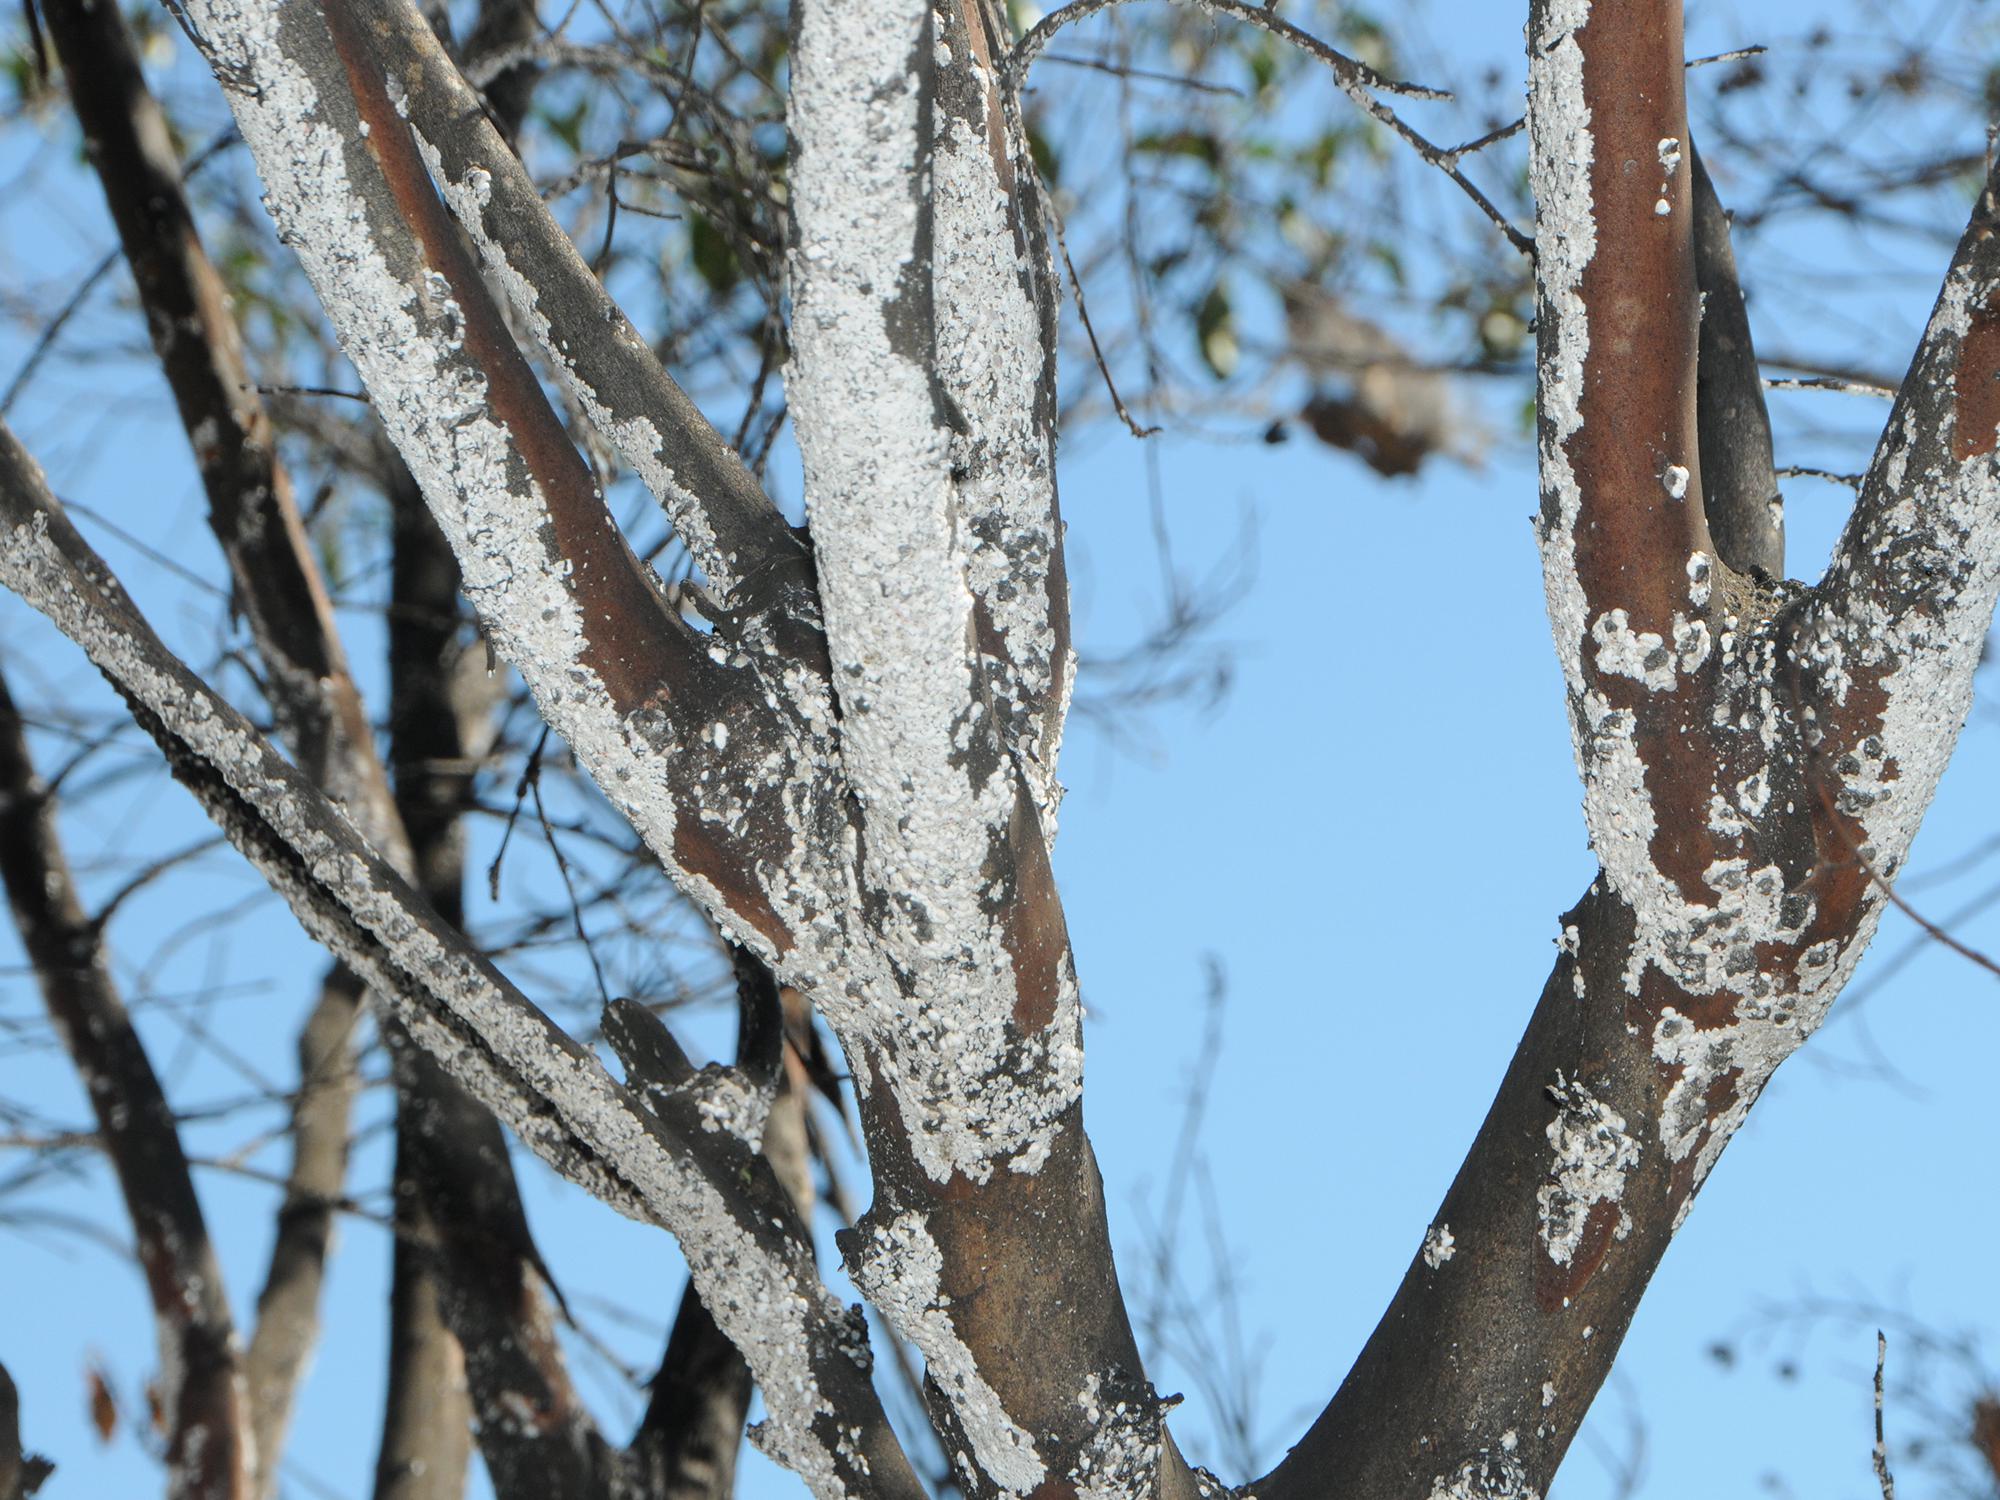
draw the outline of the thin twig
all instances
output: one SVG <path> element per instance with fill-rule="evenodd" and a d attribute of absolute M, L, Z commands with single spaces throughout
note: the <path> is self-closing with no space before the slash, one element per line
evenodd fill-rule
<path fill-rule="evenodd" d="M 7 414 L 53 346 L 63 327 L 74 317 L 95 287 L 122 258 L 122 251 L 114 249 L 105 253 L 80 282 L 39 335 L 35 344 L 0 398 L 0 417 Z M 223 149 L 238 139 L 233 126 L 219 133 L 190 160 L 182 173 L 182 182 L 188 182 Z"/>
<path fill-rule="evenodd" d="M 366 391 L 352 391 L 333 387 L 258 383 L 252 387 L 259 395 L 274 396 L 316 396 L 335 397 L 354 401 L 364 405 L 371 405 L 371 398 Z"/>
<path fill-rule="evenodd" d="M 551 731 L 545 724 L 515 787 L 513 804 L 504 826 L 501 841 L 488 871 L 488 885 L 491 898 L 498 902 L 502 864 L 513 830 L 531 789 L 539 778 L 542 757 Z"/>
<path fill-rule="evenodd" d="M 1424 161 L 1444 172 L 1481 210 L 1522 254 L 1533 255 L 1533 239 L 1514 225 L 1489 198 L 1459 170 L 1455 154 L 1436 146 L 1376 97 L 1378 92 L 1421 100 L 1449 100 L 1450 92 L 1391 79 L 1249 0 L 1185 0 L 1206 12 L 1228 15 L 1249 22 L 1294 45 L 1332 71 L 1340 87 L 1357 106 L 1408 144 Z M 1030 65 L 1059 30 L 1109 8 L 1122 0 L 1074 0 L 1041 20 L 1018 42 L 1009 61 L 1010 93 L 1018 94 Z"/>
<path fill-rule="evenodd" d="M 1454 162 L 1465 156 L 1475 154 L 1522 131 L 1527 123 L 1524 115 L 1473 140 L 1446 152 L 1446 156 Z"/>
<path fill-rule="evenodd" d="M 1857 864 L 1880 889 L 1889 902 L 1920 928 L 1927 936 L 2000 979 L 2000 964 L 1990 957 L 1953 936 L 1941 926 L 1926 918 L 1882 876 L 1875 869 L 1857 848 L 1852 855 Z"/>
<path fill-rule="evenodd" d="M 567 859 L 562 851 L 544 807 L 539 774 L 530 785 L 538 821 L 555 862 L 569 903 L 574 927 L 592 969 L 602 1005 L 609 1007 L 612 998 L 593 943 L 586 927 L 582 907 L 577 894 Z"/>
<path fill-rule="evenodd" d="M 1041 196 L 1043 209 L 1054 232 L 1056 243 L 1064 265 L 1078 312 L 1095 360 L 1116 413 L 1135 437 L 1143 440 L 1163 430 L 1157 425 L 1141 426 L 1126 407 L 1109 367 L 1090 317 L 1080 279 L 1068 249 L 1061 216 L 1037 171 L 1035 182 Z"/>
<path fill-rule="evenodd" d="M 1773 473 L 1776 478 L 1812 477 L 1844 485 L 1851 488 L 1858 488 L 1865 476 L 1855 473 L 1843 473 L 1810 466 L 1791 465 L 1777 468 Z"/>
<path fill-rule="evenodd" d="M 1764 54 L 1768 49 L 1762 43 L 1746 47 L 1686 60 L 1684 67 L 1689 70 L 1715 64 L 1741 60 Z"/>
<path fill-rule="evenodd" d="M 1853 395 L 1889 399 L 1894 399 L 1898 393 L 1896 389 L 1871 382 L 1830 376 L 1812 376 L 1808 377 L 1766 377 L 1763 382 L 1765 388 L 1773 390 L 1824 390 Z"/>
<path fill-rule="evenodd" d="M 1094 70 L 1115 76 L 1179 86 L 1194 91 L 1241 99 L 1245 96 L 1243 91 L 1235 87 L 1169 73 L 1123 65 L 1103 59 L 1045 52 L 1042 59 L 1050 63 Z"/>
<path fill-rule="evenodd" d="M 1877 1329 L 1877 1358 L 1874 1377 L 1874 1430 L 1873 1465 L 1883 1500 L 1894 1500 L 1894 1482 L 1888 1463 L 1884 1430 L 1884 1371 L 1886 1359 L 1886 1334 Z"/>

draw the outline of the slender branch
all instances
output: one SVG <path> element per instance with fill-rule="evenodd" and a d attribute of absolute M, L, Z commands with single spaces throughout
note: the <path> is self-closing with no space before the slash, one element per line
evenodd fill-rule
<path fill-rule="evenodd" d="M 751 1373 L 690 1284 L 683 1294 L 660 1366 L 652 1379 L 650 1401 L 628 1448 L 646 1495 L 657 1500 L 728 1500 L 734 1491 L 736 1460 L 752 1390 Z M 810 1223 L 814 1202 L 810 1172 L 804 1157 L 803 1100 L 779 1080 L 784 1024 L 776 979 L 752 956 L 737 948 L 732 954 L 737 974 L 739 1006 L 738 1068 L 754 1079 L 767 1074 L 775 1092 L 765 1117 L 760 1148 L 772 1165 L 802 1221 Z"/>
<path fill-rule="evenodd" d="M 201 245 L 164 115 L 146 86 L 132 39 L 118 7 L 48 0 L 47 19 L 94 165 L 146 311 L 149 330 L 195 454 L 215 531 L 230 565 L 234 596 L 257 641 L 279 730 L 317 782 L 347 807 L 371 841 L 399 856 L 402 843 L 365 713 L 347 667 L 328 598 L 275 447 L 275 435 L 246 366 L 227 290 Z"/>
<path fill-rule="evenodd" d="M 1882 1500 L 1894 1500 L 1895 1488 L 1888 1460 L 1884 1426 L 1884 1381 L 1887 1342 L 1885 1334 L 1877 1330 L 1877 1354 L 1873 1384 L 1874 1439 L 1871 1455 L 1873 1467 Z"/>
<path fill-rule="evenodd" d="M 161 1356 L 160 1409 L 167 1442 L 168 1493 L 172 1500 L 249 1500 L 253 1443 L 242 1378 L 241 1356 L 216 1254 L 207 1230 L 171 1108 L 107 967 L 99 928 L 84 914 L 59 840 L 52 803 L 34 771 L 20 718 L 4 681 L 0 679 L 0 876 L 48 1009 L 90 1099 L 101 1145 L 116 1171 L 156 1316 Z"/>
<path fill-rule="evenodd" d="M 356 976 L 336 964 L 323 979 L 320 994 L 297 1038 L 298 1083 L 289 1118 L 292 1159 L 265 1282 L 258 1299 L 255 1327 L 245 1359 L 245 1379 L 257 1444 L 259 1495 L 273 1493 L 293 1405 L 319 1334 L 319 1305 L 336 1212 L 345 1179 L 349 1123 L 358 1080 L 352 1056 L 352 1041 L 364 990 Z"/>
<path fill-rule="evenodd" d="M 1871 382 L 1831 376 L 1769 378 L 1762 383 L 1770 390 L 1819 390 L 1866 397 L 1892 400 L 1899 394 L 1896 388 Z"/>
<path fill-rule="evenodd" d="M 959 461 L 987 442 L 1036 462 L 1022 411 L 984 383 L 1032 391 L 1046 369 L 1047 284 L 1025 298 L 1001 215 L 1023 173 L 1006 145 L 1005 97 L 993 97 L 992 7 L 891 0 L 858 13 L 836 0 L 809 0 L 796 9 L 790 80 L 793 339 L 789 389 L 815 531 L 817 565 L 842 719 L 841 757 L 862 817 L 859 902 L 871 946 L 902 976 L 901 1025 L 855 1015 L 838 985 L 802 984 L 839 1032 L 857 1078 L 875 1185 L 873 1207 L 841 1241 L 852 1278 L 929 1364 L 931 1414 L 968 1490 L 1025 1493 L 1046 1485 L 1176 1493 L 1192 1482 L 1164 1438 L 1163 1405 L 1145 1382 L 1112 1261 L 1096 1167 L 1081 1124 L 1079 998 L 1034 782 L 1047 766 L 1008 753 L 1009 716 L 996 710 L 973 560 L 1008 537 L 967 537 L 961 516 L 1028 515 L 1036 501 L 979 495 Z M 1022 540 L 1025 578 L 1052 562 L 1045 509 Z M 941 386 L 966 393 L 955 415 L 936 396 Z"/>

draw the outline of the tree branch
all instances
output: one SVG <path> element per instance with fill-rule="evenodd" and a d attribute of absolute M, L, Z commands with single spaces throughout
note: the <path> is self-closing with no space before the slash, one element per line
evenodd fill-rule
<path fill-rule="evenodd" d="M 146 86 L 128 30 L 116 7 L 52 0 L 44 11 L 92 160 L 147 314 L 146 322 L 194 451 L 218 539 L 230 566 L 236 599 L 258 642 L 280 731 L 309 773 L 349 810 L 372 843 L 397 850 L 400 834 L 386 825 L 388 790 L 285 471 L 277 458 L 271 424 L 254 389 L 225 287 L 203 249 L 188 202 L 167 122 Z"/>
<path fill-rule="evenodd" d="M 399 97 L 451 210 L 583 409 L 647 484 L 726 607 L 788 610 L 812 622 L 809 554 L 747 468 L 668 375 L 552 218 L 529 176 L 415 7 L 406 0 L 365 0 L 355 11 L 381 39 L 372 64 L 386 74 L 383 56 L 394 56 Z"/>
<path fill-rule="evenodd" d="M 319 1332 L 319 1304 L 337 1204 L 345 1183 L 349 1121 L 357 1082 L 351 1042 L 360 1010 L 364 986 L 338 963 L 329 970 L 297 1041 L 299 1073 L 288 1129 L 293 1153 L 265 1282 L 257 1302 L 255 1327 L 245 1359 L 245 1380 L 256 1442 L 257 1496 L 273 1494 L 293 1406 Z"/>
<path fill-rule="evenodd" d="M 1684 149 L 1678 4 L 1536 5 L 1530 27 L 1545 578 L 1600 877 L 1564 920 L 1556 967 L 1476 1141 L 1387 1313 L 1341 1390 L 1288 1459 L 1254 1489 L 1265 1500 L 1294 1500 L 1335 1483 L 1352 1497 L 1543 1493 L 1610 1365 L 1642 1291 L 1702 1184 L 1775 1070 L 1817 1028 L 1861 956 L 1957 735 L 2000 584 L 2000 483 L 1993 457 L 2000 411 L 2000 262 L 1992 188 L 1981 199 L 1834 565 L 1815 591 L 1744 576 L 1712 554 L 1693 449 L 1693 258 Z"/>
<path fill-rule="evenodd" d="M 839 1033 L 859 1085 L 876 1191 L 872 1209 L 841 1241 L 854 1280 L 927 1360 L 931 1413 L 969 1491 L 1027 1493 L 1044 1484 L 1177 1489 L 1188 1476 L 1164 1441 L 1160 1402 L 1145 1383 L 1111 1259 L 1098 1173 L 1081 1125 L 1079 1010 L 1075 976 L 1029 772 L 1011 757 L 985 674 L 968 520 L 976 509 L 960 457 L 988 441 L 1017 455 L 1035 453 L 1033 425 L 981 386 L 1001 373 L 1031 390 L 1044 369 L 1043 325 L 999 219 L 1005 152 L 995 164 L 987 80 L 963 13 L 906 0 L 866 8 L 809 0 L 796 9 L 791 59 L 793 360 L 788 372 L 842 722 L 841 756 L 862 817 L 861 907 L 871 945 L 900 977 L 901 995 L 882 1011 L 853 1005 L 854 983 L 805 985 Z M 957 285 L 932 280 L 947 243 L 968 256 Z M 955 102 L 981 125 L 962 146 Z M 1002 346 L 971 355 L 973 337 Z"/>
<path fill-rule="evenodd" d="M 1686 148 L 1692 171 L 1695 269 L 1701 302 L 1697 371 L 1697 400 L 1701 486 L 1704 513 L 1721 560 L 1740 573 L 1760 572 L 1772 578 L 1784 577 L 1783 504 L 1773 467 L 1771 433 L 1760 371 L 1730 241 L 1730 222 L 1691 138 Z"/>
<path fill-rule="evenodd" d="M 920 1494 L 857 1357 L 854 1328 L 820 1283 L 808 1243 L 768 1166 L 734 1133 L 707 1127 L 696 1108 L 642 1106 L 431 911 L 294 769 L 157 641 L 114 579 L 69 524 L 10 432 L 0 426 L 0 579 L 82 645 L 125 697 L 209 814 L 284 896 L 311 935 L 350 963 L 420 1044 L 439 1057 L 545 1161 L 622 1212 L 666 1227 L 680 1239 L 711 1309 L 758 1375 L 771 1411 L 765 1445 L 823 1496 Z"/>
<path fill-rule="evenodd" d="M 101 1143 L 119 1180 L 156 1317 L 160 1346 L 159 1401 L 167 1444 L 168 1494 L 175 1500 L 250 1500 L 253 1454 L 241 1359 L 219 1263 L 210 1240 L 171 1108 L 107 968 L 99 926 L 89 920 L 78 897 L 56 828 L 53 804 L 30 759 L 22 723 L 4 681 L 0 679 L 0 871 L 21 937 L 50 1013 L 90 1099 Z"/>
<path fill-rule="evenodd" d="M 1794 642 L 1810 711 L 1815 779 L 1839 804 L 1827 857 L 1841 861 L 1858 851 L 1887 882 L 1894 880 L 1964 721 L 2000 582 L 2000 483 L 1994 460 L 2000 407 L 2000 178 L 1988 175 L 1824 580 L 1800 621 Z"/>
<path fill-rule="evenodd" d="M 952 0 L 933 9 L 933 24 L 951 63 L 937 68 L 927 122 L 931 168 L 928 233 L 932 368 L 943 399 L 955 498 L 965 539 L 964 574 L 973 596 L 972 627 L 1000 735 L 1018 761 L 1047 840 L 1053 843 L 1060 790 L 1055 771 L 1075 671 L 1055 467 L 1057 321 L 1060 303 L 1039 179 L 1007 71 L 1008 26 L 1002 9 L 987 0 Z"/>

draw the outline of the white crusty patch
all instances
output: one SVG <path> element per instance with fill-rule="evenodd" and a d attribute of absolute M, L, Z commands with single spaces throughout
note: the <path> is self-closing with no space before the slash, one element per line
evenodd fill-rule
<path fill-rule="evenodd" d="M 1672 690 L 1676 684 L 1675 656 L 1661 636 L 1653 632 L 1635 632 L 1630 628 L 1628 612 L 1620 607 L 1600 615 L 1591 630 L 1591 637 L 1597 646 L 1595 661 L 1600 673 L 1629 677 L 1640 682 L 1651 692 Z"/>
<path fill-rule="evenodd" d="M 1051 269 L 1030 264 L 1015 231 L 1012 206 L 996 170 L 987 131 L 940 109 L 943 132 L 932 161 L 933 283 L 937 329 L 935 371 L 965 426 L 950 437 L 961 512 L 966 575 L 1003 640 L 1000 690 L 1019 704 L 1062 697 L 1071 668 L 1068 652 L 1058 650 L 1047 586 L 1057 548 L 1055 475 L 1050 444 L 1036 416 L 1044 365 L 1039 318 L 1030 288 Z M 1017 749 L 1047 837 L 1053 838 L 1058 794 L 1054 779 L 1061 723 L 1045 736 L 1042 712 L 1021 715 Z M 986 88 L 997 82 L 973 66 L 972 78 Z"/>
<path fill-rule="evenodd" d="M 1455 1253 L 1456 1241 L 1448 1225 L 1440 1223 L 1431 1227 L 1425 1237 L 1422 1248 L 1422 1258 L 1427 1266 L 1435 1271 L 1452 1259 Z"/>
<path fill-rule="evenodd" d="M 1628 1131 L 1625 1119 L 1592 1095 L 1579 1081 L 1565 1081 L 1560 1073 L 1548 1092 L 1558 1101 L 1558 1112 L 1544 1132 L 1553 1150 L 1550 1178 L 1537 1192 L 1539 1236 L 1549 1257 L 1561 1266 L 1570 1264 L 1582 1241 L 1588 1215 L 1597 1202 L 1619 1205 L 1614 1237 L 1623 1240 L 1633 1224 L 1622 1204 L 1625 1179 L 1641 1158 L 1639 1144 Z"/>
<path fill-rule="evenodd" d="M 1494 1448 L 1483 1450 L 1451 1471 L 1435 1477 L 1429 1500 L 1541 1500 L 1530 1482 L 1526 1470 L 1514 1453 L 1515 1444 L 1508 1444 L 1504 1437 Z"/>
<path fill-rule="evenodd" d="M 1581 646 L 1588 623 L 1588 605 L 1575 569 L 1574 533 L 1580 508 L 1580 490 L 1564 446 L 1582 426 L 1580 406 L 1588 344 L 1587 312 L 1581 296 L 1582 278 L 1597 249 L 1596 228 L 1590 178 L 1595 144 L 1582 81 L 1583 55 L 1574 33 L 1589 19 L 1590 0 L 1559 0 L 1542 11 L 1542 26 L 1530 45 L 1530 94 L 1531 184 L 1536 204 L 1536 272 L 1541 305 L 1555 333 L 1554 348 L 1545 350 L 1537 382 L 1542 431 L 1540 462 L 1545 505 L 1540 537 L 1545 587 L 1558 656 L 1572 696 L 1582 692 Z"/>
<path fill-rule="evenodd" d="M 1031 1436 L 1008 1416 L 998 1396 L 979 1373 L 973 1355 L 956 1332 L 941 1288 L 942 1254 L 919 1215 L 905 1212 L 886 1225 L 876 1225 L 850 1266 L 856 1282 L 867 1297 L 924 1356 L 926 1374 L 949 1402 L 981 1471 L 1003 1489 L 1023 1495 L 1041 1483 L 1048 1473 Z"/>
<path fill-rule="evenodd" d="M 1000 745 L 974 649 L 964 507 L 953 477 L 958 438 L 938 417 L 916 260 L 924 171 L 940 172 L 932 206 L 952 219 L 949 232 L 974 254 L 938 287 L 945 315 L 1003 347 L 959 353 L 947 373 L 993 426 L 982 435 L 1012 454 L 1033 450 L 1028 397 L 1040 361 L 1037 331 L 1022 314 L 1019 266 L 995 216 L 1004 212 L 991 168 L 960 142 L 927 165 L 915 57 L 926 23 L 926 0 L 890 0 L 863 8 L 806 0 L 799 6 L 791 68 L 793 356 L 785 375 L 799 444 L 841 722 L 841 760 L 866 824 L 864 881 L 879 897 L 881 947 L 915 993 L 835 983 L 828 1011 L 844 1039 L 872 1041 L 922 1169 L 938 1180 L 1038 1169 L 1081 1086 L 1080 1005 L 1068 959 L 1059 961 L 1053 1020 L 1023 1041 L 1013 1019 L 1019 993 L 990 851 L 1011 838 L 1020 774 L 1043 802 L 1048 787 L 1003 753 L 983 772 Z M 1047 474 L 1011 480 L 979 499 L 1021 522 L 1047 500 Z M 1028 660 L 1050 655 L 1023 618 L 1008 617 Z"/>
<path fill-rule="evenodd" d="M 1159 1469 L 1163 1443 L 1159 1406 L 1156 1400 L 1114 1399 L 1105 1395 L 1100 1377 L 1094 1372 L 1088 1376 L 1077 1400 L 1094 1436 L 1082 1449 L 1074 1475 L 1078 1500 L 1150 1500 L 1159 1490 Z"/>

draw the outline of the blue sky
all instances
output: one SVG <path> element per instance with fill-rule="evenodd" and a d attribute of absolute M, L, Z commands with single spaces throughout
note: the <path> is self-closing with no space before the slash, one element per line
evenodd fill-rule
<path fill-rule="evenodd" d="M 1196 576 L 1223 560 L 1254 521 L 1255 579 L 1219 629 L 1233 661 L 1233 690 L 1217 708 L 1155 711 L 1134 754 L 1079 723 L 1067 748 L 1059 871 L 1090 1016 L 1087 1103 L 1129 1291 L 1146 1283 L 1146 1245 L 1204 1027 L 1209 965 L 1226 978 L 1226 1012 L 1200 1144 L 1207 1187 L 1186 1209 L 1174 1266 L 1191 1285 L 1228 1272 L 1240 1345 L 1257 1362 L 1260 1458 L 1272 1460 L 1330 1393 L 1387 1302 L 1485 1109 L 1550 966 L 1557 921 L 1592 875 L 1529 523 L 1536 485 L 1525 445 L 1502 441 L 1479 471 L 1442 466 L 1393 486 L 1314 444 L 1222 445 L 1160 439 L 1159 494 L 1182 566 Z M 1991 977 L 1932 945 L 1780 1072 L 1670 1251 L 1556 1494 L 1570 1500 L 1610 1496 L 1638 1421 L 1647 1494 L 1867 1496 L 1873 1325 L 1830 1318 L 1767 1339 L 1726 1370 L 1708 1352 L 1801 1296 L 1892 1306 L 1943 1332 L 2000 1329 L 1992 1078 L 2000 1047 L 2000 990 Z M 130 1392 L 151 1366 L 150 1323 L 136 1271 L 104 1245 L 48 1226 L 0 1225 L 0 1274 L 18 1291 L 0 1325 L 0 1353 L 25 1392 L 30 1440 L 62 1462 L 53 1497 L 154 1493 L 159 1475 L 127 1436 L 103 1449 L 84 1430 L 82 1362 L 94 1350 Z M 158 384 L 148 371 L 106 366 L 25 408 L 19 425 L 64 494 L 210 566 L 200 499 Z M 199 999 L 225 973 L 242 988 L 206 994 L 216 1035 L 263 1077 L 287 1079 L 290 1035 L 319 962 L 281 913 L 255 925 L 255 944 L 182 928 L 197 904 L 258 899 L 255 882 L 218 858 L 121 919 L 120 951 L 142 956 L 180 937 L 155 986 Z M 360 1220 L 346 1224 L 329 1291 L 327 1335 L 301 1406 L 293 1494 L 366 1494 L 379 1410 L 387 1240 Z M 671 1247 L 526 1165 L 522 1170 L 543 1252 L 594 1328 L 630 1362 L 651 1359 L 682 1282 Z M 1145 455 L 1134 441 L 1102 434 L 1066 454 L 1062 476 L 1083 645 L 1128 640 L 1158 601 Z M 1943 914 L 1995 876 L 1992 865 L 1925 891 L 1920 880 L 1999 832 L 2000 730 L 1990 675 L 1910 868 L 1925 909 Z M 237 1308 L 248 1311 L 260 1281 L 275 1198 L 265 1186 L 209 1170 L 200 1179 Z M 176 787 L 134 780 L 73 822 L 75 844 L 123 828 L 162 848 L 201 836 L 201 818 Z M 0 269 L 112 243 L 95 199 L 81 191 L 33 227 L 13 214 L 0 234 Z M 0 601 L 0 648 L 10 674 L 76 694 L 96 692 L 74 652 L 12 601 Z M 201 652 L 210 613 L 166 572 L 99 529 L 93 532 L 172 642 Z M 0 1096 L 82 1123 L 85 1109 L 60 1056 L 0 1030 Z M 159 1006 L 145 1032 L 180 1099 L 223 1099 L 246 1085 Z M 1516 69 L 1520 22 L 1510 6 L 1434 5 L 1430 32 Z M 1869 306 L 1881 362 L 1899 369 L 1942 265 L 1881 286 Z M 1813 577 L 1845 511 L 1843 491 L 1800 480 L 1790 486 L 1793 574 Z M 1190 1394 L 1176 1427 L 1194 1458 L 1220 1461 L 1199 1370 L 1166 1359 L 1151 1371 L 1162 1388 Z M 37 1191 L 33 1205 L 125 1232 L 96 1171 Z M 1820 462 L 1813 433 L 1831 396 L 1777 395 L 1782 461 Z M 10 933 L 0 938 L 0 1017 L 33 1012 Z M 1690 25 L 1691 51 L 1736 44 L 1740 20 L 1712 6 Z M 1921 1415 L 1895 1384 L 1913 1342 L 1892 1328 L 1891 1439 Z M 579 1370 L 614 1433 L 631 1418 L 579 1349 Z M 1910 942 L 1912 927 L 1892 913 L 1856 986 Z M 641 1320 L 626 1328 L 592 1310 L 590 1288 L 615 1287 Z M 797 1487 L 751 1455 L 744 1493 L 759 1500 Z M 2000 921 L 1986 912 L 1954 928 L 1967 942 L 2000 951 Z M 381 1180 L 386 1143 L 378 1130 L 362 1140 L 355 1180 Z M 1815 7 L 1765 7 L 1762 24 L 1791 29 Z M 230 1149 L 241 1133 L 194 1130 L 196 1151 Z M 360 611 L 348 619 L 358 657 L 379 634 Z M 1511 395 L 1487 393 L 1494 428 L 1508 430 Z M 10 330 L 0 334 L 0 377 L 23 353 Z M 1910 1469 L 1905 1493 L 1935 1493 Z"/>

